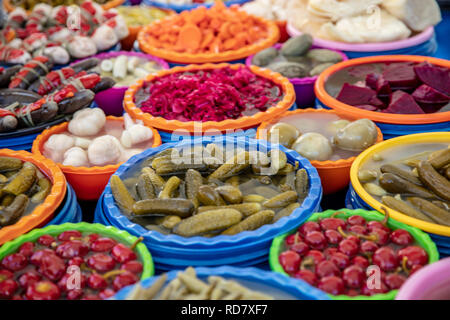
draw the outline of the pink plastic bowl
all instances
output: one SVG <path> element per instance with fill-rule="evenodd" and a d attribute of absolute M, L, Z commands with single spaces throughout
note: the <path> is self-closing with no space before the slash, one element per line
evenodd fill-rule
<path fill-rule="evenodd" d="M 98 106 L 104 111 L 106 115 L 122 116 L 123 112 L 123 105 L 124 95 L 129 86 L 123 86 L 121 87 L 114 87 L 100 92 L 95 95 L 95 101 Z M 161 59 L 145 53 L 137 52 L 119 51 L 114 52 L 109 52 L 103 53 L 93 56 L 94 57 L 100 59 L 100 60 L 112 58 L 122 55 L 133 56 L 151 61 L 155 61 L 164 69 L 169 69 L 169 65 L 165 61 Z M 84 59 L 73 62 L 76 63 L 85 60 Z"/>
<path fill-rule="evenodd" d="M 315 103 L 315 99 L 314 86 L 316 79 L 317 81 L 318 75 L 313 77 L 297 78 L 289 78 L 290 82 L 293 84 L 296 96 L 296 103 L 299 108 L 314 107 Z M 338 50 L 328 49 L 338 53 L 342 56 L 344 61 L 349 59 L 343 52 Z M 251 66 L 254 55 L 252 55 L 247 58 L 245 63 L 249 67 Z M 274 46 L 277 50 L 281 48 L 282 44 L 277 44 Z M 313 44 L 312 48 L 323 48 L 325 47 L 314 45 Z"/>
<path fill-rule="evenodd" d="M 450 258 L 444 259 L 429 265 L 421 269 L 412 275 L 403 285 L 400 289 L 396 297 L 396 300 L 450 300 Z"/>
<path fill-rule="evenodd" d="M 315 38 L 313 44 L 319 46 L 326 48 L 332 48 L 338 50 L 352 52 L 380 52 L 396 50 L 403 49 L 416 46 L 425 42 L 429 40 L 433 37 L 434 33 L 434 27 L 429 27 L 420 33 L 407 39 L 389 42 L 371 43 L 366 43 L 362 44 L 356 43 L 357 44 L 326 40 Z M 289 35 L 292 37 L 298 36 L 302 34 L 302 32 L 298 30 L 290 23 L 288 23 L 286 28 Z"/>

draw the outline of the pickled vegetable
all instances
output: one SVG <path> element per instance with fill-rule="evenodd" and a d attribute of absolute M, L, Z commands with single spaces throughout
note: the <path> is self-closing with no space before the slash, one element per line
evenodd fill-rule
<path fill-rule="evenodd" d="M 255 230 L 266 224 L 271 223 L 275 215 L 274 211 L 270 210 L 265 210 L 254 214 L 245 219 L 239 223 L 225 230 L 221 235 L 234 235 L 244 231 L 248 231 Z"/>
<path fill-rule="evenodd" d="M 173 215 L 178 216 L 184 218 L 190 216 L 194 210 L 194 206 L 192 202 L 193 201 L 181 199 L 150 199 L 148 200 L 142 200 L 135 203 L 132 208 L 132 212 L 136 215 L 142 216 L 145 215 Z"/>

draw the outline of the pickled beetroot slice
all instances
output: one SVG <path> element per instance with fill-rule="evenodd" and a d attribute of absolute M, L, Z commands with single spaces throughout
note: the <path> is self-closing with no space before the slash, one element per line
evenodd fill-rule
<path fill-rule="evenodd" d="M 423 83 L 428 85 L 433 88 L 449 96 L 450 96 L 450 69 L 446 68 L 437 67 L 425 62 L 414 67 L 414 70 L 417 76 Z"/>
<path fill-rule="evenodd" d="M 412 95 L 415 100 L 419 103 L 436 104 L 445 104 L 450 101 L 450 97 L 437 90 L 430 86 L 426 84 L 423 84 L 414 91 Z"/>
<path fill-rule="evenodd" d="M 382 75 L 373 73 L 366 75 L 366 85 L 377 92 L 378 95 L 389 95 L 392 91 L 388 81 L 384 79 Z"/>
<path fill-rule="evenodd" d="M 385 70 L 383 71 L 382 76 L 389 84 L 393 90 L 398 89 L 403 89 L 407 90 L 416 88 L 419 84 L 419 82 L 415 72 L 413 64 L 409 63 L 395 63 L 387 66 Z"/>
<path fill-rule="evenodd" d="M 389 105 L 387 109 L 381 111 L 385 113 L 402 114 L 423 114 L 425 113 L 416 102 L 412 96 L 405 92 L 399 90 L 394 92 L 391 96 L 391 100 Z"/>
<path fill-rule="evenodd" d="M 349 105 L 355 106 L 372 105 L 376 107 L 383 107 L 384 105 L 382 101 L 377 98 L 377 93 L 373 90 L 369 88 L 352 85 L 346 82 L 341 89 L 341 90 L 336 98 L 337 100 Z"/>

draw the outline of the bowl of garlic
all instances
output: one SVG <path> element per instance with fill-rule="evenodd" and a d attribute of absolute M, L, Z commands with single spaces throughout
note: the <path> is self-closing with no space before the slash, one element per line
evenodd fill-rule
<path fill-rule="evenodd" d="M 433 55 L 437 49 L 437 43 L 434 28 L 442 19 L 440 9 L 436 0 L 411 1 L 403 0 L 296 0 L 289 3 L 287 32 L 293 37 L 307 32 L 314 36 L 314 45 L 343 51 L 350 59 L 378 55 L 406 55 L 410 54 L 428 56 Z"/>
<path fill-rule="evenodd" d="M 110 176 L 116 171 L 119 166 L 133 156 L 147 149 L 161 145 L 161 138 L 156 129 L 147 127 L 141 123 L 135 122 L 125 113 L 122 117 L 106 116 L 103 110 L 99 108 L 87 108 L 76 112 L 71 120 L 52 127 L 42 132 L 33 143 L 32 152 L 52 160 L 59 166 L 74 189 L 79 199 L 86 200 L 94 200 L 99 198 L 109 180 Z"/>
<path fill-rule="evenodd" d="M 164 69 L 169 69 L 169 65 L 163 60 L 154 56 L 140 52 L 117 51 L 115 52 L 108 52 L 99 54 L 94 57 L 98 59 L 99 63 L 92 68 L 87 72 L 95 72 L 103 76 L 112 78 L 115 82 L 114 87 L 103 91 L 96 94 L 95 101 L 99 108 L 103 109 L 106 115 L 121 116 L 123 112 L 123 107 L 122 103 L 124 98 L 124 94 L 130 85 L 146 77 L 150 74 L 152 74 Z M 83 60 L 75 61 L 76 63 Z"/>

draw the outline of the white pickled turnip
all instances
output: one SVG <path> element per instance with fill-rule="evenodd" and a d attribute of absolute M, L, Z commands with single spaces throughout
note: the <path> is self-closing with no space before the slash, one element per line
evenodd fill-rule
<path fill-rule="evenodd" d="M 106 117 L 102 109 L 98 108 L 87 108 L 76 112 L 73 117 L 73 119 L 69 122 L 68 131 L 73 134 L 81 137 L 88 136 L 96 135 L 101 131 L 104 126 L 106 122 Z"/>
<path fill-rule="evenodd" d="M 96 44 L 91 38 L 80 36 L 74 36 L 70 41 L 68 46 L 68 50 L 71 56 L 75 58 L 83 58 L 94 55 L 97 53 L 97 49 Z"/>
<path fill-rule="evenodd" d="M 93 140 L 88 149 L 88 158 L 90 163 L 95 166 L 103 166 L 111 164 L 116 164 L 120 158 L 122 154 L 122 147 L 118 139 L 113 136 L 109 135 L 105 135 L 97 138 Z"/>
<path fill-rule="evenodd" d="M 126 130 L 122 133 L 121 140 L 122 145 L 127 148 L 130 148 L 135 145 L 149 140 L 153 138 L 153 133 L 151 129 L 142 125 L 138 124 L 136 124 L 132 126 L 127 130 Z"/>
<path fill-rule="evenodd" d="M 331 144 L 329 140 L 325 137 L 318 133 L 310 132 L 304 134 L 297 139 L 292 146 L 292 149 L 299 153 L 302 156 L 310 160 L 315 160 L 322 161 L 329 160 L 333 153 L 333 149 Z"/>
<path fill-rule="evenodd" d="M 44 145 L 44 155 L 49 158 L 55 162 L 60 163 L 63 161 L 63 156 L 66 151 L 71 148 L 75 145 L 75 139 L 72 137 L 65 134 L 55 134 L 51 136 L 47 140 Z"/>
<path fill-rule="evenodd" d="M 64 159 L 62 163 L 64 165 L 68 166 L 83 167 L 87 167 L 89 166 L 89 162 L 88 157 L 86 151 L 79 147 L 74 147 L 67 150 L 64 154 Z"/>

